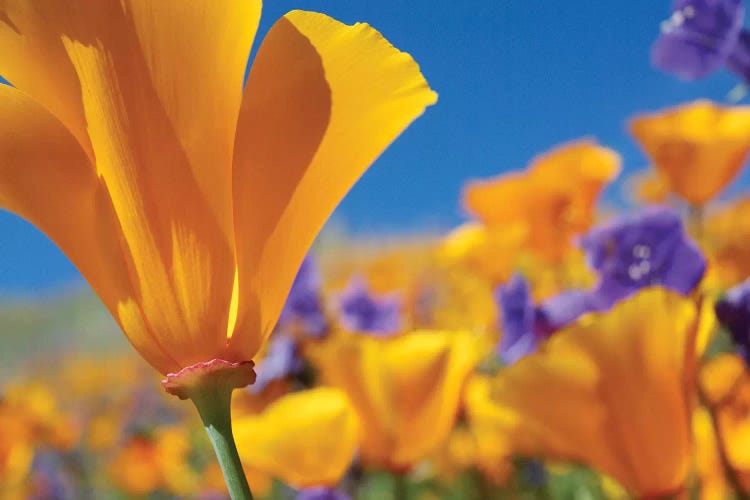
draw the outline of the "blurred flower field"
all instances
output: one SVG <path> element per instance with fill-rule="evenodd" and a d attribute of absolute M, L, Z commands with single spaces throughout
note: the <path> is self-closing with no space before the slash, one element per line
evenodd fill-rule
<path fill-rule="evenodd" d="M 447 234 L 364 241 L 322 237 L 300 268 L 276 329 L 256 361 L 256 384 L 235 392 L 232 409 L 237 446 L 256 498 L 477 498 L 727 498 L 750 491 L 750 404 L 750 373 L 745 362 L 750 344 L 750 261 L 745 256 L 750 235 L 750 197 L 709 203 L 742 168 L 750 143 L 750 111 L 700 102 L 632 119 L 634 134 L 656 167 L 631 179 L 633 208 L 617 214 L 597 210 L 600 192 L 620 174 L 617 153 L 586 139 L 558 146 L 530 161 L 529 167 L 491 179 L 466 181 L 463 202 L 471 220 Z M 227 490 L 194 410 L 162 391 L 157 377 L 116 334 L 116 326 L 88 291 L 69 299 L 6 306 L 2 327 L 20 334 L 5 339 L 0 451 L 2 498 L 224 498 Z M 707 150 L 737 147 L 722 164 Z"/>
<path fill-rule="evenodd" d="M 86 289 L 27 301 L 5 302 L 0 316 L 0 422 L 0 499 L 214 499 L 251 498 L 233 468 L 244 470 L 254 498 L 274 500 L 750 499 L 750 192 L 727 198 L 726 190 L 746 166 L 750 150 L 750 107 L 699 100 L 660 110 L 637 110 L 622 119 L 651 166 L 623 180 L 621 154 L 589 136 L 553 145 L 516 169 L 485 179 L 466 179 L 459 201 L 467 220 L 451 230 L 387 238 L 357 239 L 325 232 L 308 248 L 335 205 L 384 148 L 436 98 L 414 62 L 367 25 L 348 26 L 318 13 L 295 11 L 281 19 L 262 44 L 247 83 L 250 105 L 228 99 L 240 136 L 255 147 L 230 151 L 219 137 L 212 152 L 184 139 L 195 123 L 176 111 L 187 99 L 173 81 L 147 65 L 167 44 L 146 55 L 138 51 L 149 20 L 113 2 L 95 13 L 133 21 L 141 30 L 97 34 L 100 45 L 78 45 L 65 37 L 78 23 L 64 29 L 66 69 L 101 49 L 126 76 L 139 71 L 157 83 L 118 96 L 129 103 L 92 97 L 99 84 L 107 94 L 129 78 L 77 69 L 75 84 L 88 91 L 81 110 L 20 70 L 18 77 L 45 106 L 7 85 L 0 86 L 0 117 L 14 117 L 30 130 L 47 132 L 49 150 L 91 163 L 69 175 L 81 193 L 49 197 L 26 174 L 24 160 L 38 153 L 21 133 L 1 119 L 0 180 L 0 205 L 36 223 L 69 254 L 101 299 Z M 744 10 L 740 1 L 677 1 L 653 48 L 652 63 L 665 72 L 691 81 L 723 68 L 750 82 L 750 34 L 743 30 Z M 281 80 L 302 103 L 321 107 L 279 118 L 261 97 L 274 94 Z M 13 35 L 0 39 L 0 52 L 24 30 L 37 36 L 36 13 L 17 7 Z M 236 40 L 251 38 L 261 5 L 248 3 Z M 612 208 L 603 191 L 622 179 L 631 204 Z M 227 178 L 215 180 L 194 165 L 228 157 Z M 154 124 L 148 102 L 185 128 L 121 126 Z M 283 138 L 293 124 L 320 135 L 290 147 Z M 276 74 L 280 56 L 305 61 L 288 80 Z M 73 227 L 59 212 L 70 204 L 91 226 Z M 241 75 L 249 48 L 238 42 L 231 76 Z M 152 173 L 167 159 L 178 174 L 165 181 Z M 240 461 L 230 465 L 226 430 L 235 439 Z M 90 217 L 90 202 L 99 203 L 109 220 Z M 246 108 L 274 122 L 266 130 Z M 222 106 L 205 106 L 206 117 Z"/>

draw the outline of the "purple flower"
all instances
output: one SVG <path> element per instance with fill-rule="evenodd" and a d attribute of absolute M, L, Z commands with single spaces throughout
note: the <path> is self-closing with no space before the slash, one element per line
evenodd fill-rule
<path fill-rule="evenodd" d="M 599 272 L 600 279 L 592 294 L 592 307 L 599 310 L 607 309 L 618 301 L 627 297 L 644 287 L 661 286 L 685 295 L 689 295 L 700 281 L 706 269 L 706 261 L 698 248 L 686 235 L 679 216 L 672 210 L 660 207 L 645 210 L 635 217 L 617 219 L 607 226 L 593 230 L 582 239 L 582 246 L 586 253 L 589 265 Z"/>
<path fill-rule="evenodd" d="M 372 295 L 364 279 L 355 276 L 350 282 L 348 286 L 338 297 L 341 324 L 346 329 L 353 332 L 366 333 L 377 335 L 387 335 L 396 333 L 402 328 L 401 311 L 402 304 L 399 294 L 390 294 L 377 297 Z"/>
<path fill-rule="evenodd" d="M 704 77 L 726 65 L 734 72 L 744 77 L 748 67 L 742 63 L 743 44 L 739 43 L 744 19 L 744 8 L 741 0 L 674 0 L 672 8 L 672 16 L 661 24 L 661 34 L 652 47 L 651 58 L 653 65 L 666 72 L 687 80 L 694 80 Z"/>
<path fill-rule="evenodd" d="M 575 290 L 561 293 L 549 299 L 538 306 L 536 310 L 535 321 L 535 326 L 540 336 L 548 337 L 553 333 L 571 324 L 584 314 L 600 310 L 600 305 L 596 298 L 591 292 Z"/>
<path fill-rule="evenodd" d="M 279 329 L 286 329 L 293 325 L 300 325 L 304 332 L 315 338 L 321 338 L 328 329 L 328 323 L 323 310 L 323 304 L 321 296 L 321 279 L 313 259 L 308 255 L 303 261 L 293 283 L 279 320 L 278 325 Z"/>
<path fill-rule="evenodd" d="M 271 382 L 299 374 L 304 369 L 304 364 L 299 354 L 296 341 L 293 337 L 281 334 L 277 334 L 271 338 L 268 351 L 266 355 L 258 364 L 256 368 L 256 382 L 250 386 L 250 391 L 254 393 L 259 393 Z"/>
<path fill-rule="evenodd" d="M 495 297 L 501 312 L 501 321 L 502 337 L 498 347 L 498 353 L 502 361 L 507 364 L 513 364 L 519 359 L 535 351 L 540 343 L 557 331 L 572 323 L 582 315 L 593 310 L 591 297 L 588 292 L 574 291 L 567 292 L 551 298 L 536 307 L 533 302 L 527 281 L 519 275 L 514 275 L 508 283 L 497 287 Z"/>
<path fill-rule="evenodd" d="M 726 327 L 735 343 L 739 352 L 747 363 L 750 356 L 750 279 L 727 291 L 723 297 L 715 304 L 715 311 L 718 319 L 724 327 Z"/>
<path fill-rule="evenodd" d="M 513 364 L 519 359 L 535 351 L 541 339 L 537 338 L 535 327 L 535 310 L 528 284 L 524 278 L 515 274 L 508 283 L 498 286 L 495 292 L 495 299 L 498 304 L 501 315 L 501 324 L 502 336 L 498 346 L 498 353 L 502 361 L 507 364 Z"/>
<path fill-rule="evenodd" d="M 728 59 L 726 63 L 727 68 L 734 73 L 742 78 L 746 82 L 750 82 L 750 33 L 743 30 L 740 34 L 738 41 Z"/>
<path fill-rule="evenodd" d="M 351 497 L 347 494 L 337 489 L 325 487 L 316 487 L 312 488 L 308 488 L 300 491 L 295 499 L 299 500 L 351 500 Z"/>

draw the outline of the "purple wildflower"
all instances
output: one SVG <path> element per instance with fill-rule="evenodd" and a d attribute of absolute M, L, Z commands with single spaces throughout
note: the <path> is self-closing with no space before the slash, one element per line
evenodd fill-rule
<path fill-rule="evenodd" d="M 653 65 L 666 72 L 687 80 L 694 80 L 704 77 L 726 65 L 731 70 L 744 78 L 750 68 L 744 55 L 747 51 L 742 30 L 744 18 L 744 8 L 741 0 L 674 0 L 672 8 L 672 16 L 661 24 L 661 34 L 652 47 L 651 57 Z"/>
<path fill-rule="evenodd" d="M 266 355 L 258 364 L 256 368 L 256 382 L 250 386 L 250 391 L 257 393 L 262 391 L 271 381 L 280 380 L 298 374 L 303 370 L 304 364 L 299 354 L 296 341 L 293 337 L 281 334 L 277 334 L 271 338 L 268 351 Z"/>
<path fill-rule="evenodd" d="M 738 41 L 728 59 L 726 63 L 727 68 L 734 73 L 742 78 L 746 82 L 750 82 L 750 33 L 744 30 L 740 34 Z"/>
<path fill-rule="evenodd" d="M 334 488 L 322 487 L 316 487 L 312 488 L 308 488 L 300 491 L 295 500 L 351 500 L 351 497 L 347 494 Z"/>
<path fill-rule="evenodd" d="M 498 286 L 495 292 L 495 298 L 501 312 L 502 336 L 498 348 L 498 353 L 502 361 L 507 364 L 513 364 L 519 359 L 535 351 L 541 339 L 537 338 L 535 327 L 535 310 L 528 284 L 524 278 L 515 274 L 508 283 Z"/>
<path fill-rule="evenodd" d="M 528 284 L 524 278 L 515 274 L 508 283 L 497 287 L 495 297 L 501 312 L 502 337 L 498 347 L 498 353 L 502 361 L 507 364 L 515 363 L 519 359 L 535 351 L 540 343 L 557 331 L 572 323 L 582 315 L 593 310 L 591 297 L 588 292 L 574 291 L 567 292 L 551 298 L 536 307 L 533 303 Z"/>
<path fill-rule="evenodd" d="M 745 359 L 746 363 L 750 361 L 750 278 L 748 280 L 727 291 L 723 297 L 716 303 L 715 310 L 717 317 L 723 326 L 726 327 L 737 347 L 739 354 Z"/>
<path fill-rule="evenodd" d="M 600 310 L 597 298 L 587 291 L 574 290 L 561 293 L 545 301 L 536 308 L 535 323 L 535 327 L 542 337 L 548 337 L 553 333 L 573 323 L 584 314 Z"/>
<path fill-rule="evenodd" d="M 339 301 L 340 320 L 343 327 L 351 332 L 367 333 L 377 335 L 388 335 L 396 333 L 401 330 L 402 326 L 401 312 L 402 302 L 398 293 L 390 294 L 377 297 L 371 293 L 365 280 L 359 277 L 355 277 L 350 282 L 348 286 L 338 297 Z"/>
<path fill-rule="evenodd" d="M 679 216 L 672 210 L 660 206 L 645 210 L 635 217 L 617 219 L 607 226 L 595 229 L 582 238 L 582 244 L 590 266 L 599 272 L 600 279 L 592 294 L 592 307 L 599 310 L 607 309 L 620 300 L 626 298 L 642 288 L 652 286 L 662 286 L 684 295 L 690 294 L 700 281 L 706 269 L 706 260 L 696 245 L 688 239 Z"/>
<path fill-rule="evenodd" d="M 313 258 L 308 255 L 303 261 L 293 283 L 279 320 L 278 325 L 280 329 L 286 329 L 293 325 L 299 325 L 304 332 L 315 338 L 321 338 L 328 329 L 328 323 L 324 313 L 321 292 L 321 279 Z"/>

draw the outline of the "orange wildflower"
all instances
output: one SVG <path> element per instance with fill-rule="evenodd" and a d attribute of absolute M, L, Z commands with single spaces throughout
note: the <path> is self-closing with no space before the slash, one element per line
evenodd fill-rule
<path fill-rule="evenodd" d="M 243 92 L 243 76 L 261 12 L 261 1 L 85 0 L 31 2 L 10 0 L 0 6 L 0 72 L 16 87 L 0 86 L 0 205 L 32 222 L 54 240 L 83 273 L 141 355 L 162 374 L 216 358 L 233 362 L 250 361 L 274 326 L 300 262 L 329 214 L 353 184 L 390 142 L 436 98 L 410 57 L 391 46 L 377 31 L 364 24 L 347 26 L 319 13 L 292 11 L 276 23 L 260 45 Z"/>
<path fill-rule="evenodd" d="M 722 450 L 727 463 L 732 469 L 742 487 L 746 490 L 750 490 L 750 373 L 739 356 L 731 354 L 723 354 L 712 359 L 701 369 L 700 382 L 702 393 L 714 416 L 718 433 L 719 446 Z"/>
<path fill-rule="evenodd" d="M 364 335 L 341 335 L 322 344 L 309 346 L 312 358 L 320 368 L 323 383 L 342 389 L 348 396 L 361 422 L 360 438 L 362 459 L 367 466 L 385 467 L 398 471 L 409 469 L 438 448 L 447 437 L 455 421 L 465 380 L 487 351 L 486 340 L 481 336 L 467 332 L 429 331 L 416 331 L 399 337 L 375 338 Z"/>
<path fill-rule="evenodd" d="M 600 146 L 589 140 L 581 140 L 560 146 L 534 159 L 526 171 L 507 174 L 488 181 L 477 181 L 469 184 L 464 191 L 464 204 L 468 211 L 486 225 L 492 227 L 503 227 L 520 224 L 527 228 L 525 244 L 530 250 L 550 262 L 558 262 L 566 256 L 574 235 L 582 233 L 593 224 L 595 213 L 595 204 L 602 189 L 618 175 L 620 168 L 620 157 L 614 151 Z"/>
<path fill-rule="evenodd" d="M 611 476 L 633 493 L 648 498 L 678 493 L 685 487 L 691 464 L 692 442 L 691 420 L 697 351 L 695 345 L 704 317 L 693 301 L 663 289 L 648 289 L 620 303 L 610 313 L 589 315 L 552 337 L 540 351 L 503 370 L 490 380 L 473 384 L 467 399 L 467 411 L 472 422 L 488 433 L 494 429 L 500 441 L 510 443 L 509 448 L 519 455 L 585 463 Z"/>
<path fill-rule="evenodd" d="M 721 192 L 735 177 L 746 161 L 750 147 L 750 107 L 723 107 L 706 100 L 698 101 L 651 114 L 636 116 L 630 123 L 630 130 L 661 176 L 667 180 L 671 191 L 693 205 L 702 206 Z"/>

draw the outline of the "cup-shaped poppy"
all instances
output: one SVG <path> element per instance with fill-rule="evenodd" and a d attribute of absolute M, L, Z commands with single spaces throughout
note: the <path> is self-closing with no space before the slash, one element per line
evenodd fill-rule
<path fill-rule="evenodd" d="M 0 493 L 11 498 L 21 498 L 25 496 L 23 490 L 28 475 L 31 469 L 34 453 L 33 425 L 25 414 L 6 407 L 0 407 L 0 427 L 3 436 L 0 440 Z"/>
<path fill-rule="evenodd" d="M 720 106 L 706 100 L 699 101 L 654 113 L 636 116 L 630 123 L 631 132 L 659 173 L 667 180 L 671 191 L 693 205 L 701 206 L 715 197 L 733 180 L 745 163 L 750 149 L 750 106 L 730 107 Z"/>
<path fill-rule="evenodd" d="M 188 495 L 195 490 L 199 478 L 187 461 L 191 448 L 187 429 L 179 427 L 166 427 L 157 429 L 152 436 L 136 435 L 126 442 L 116 453 L 109 465 L 110 478 L 116 487 L 125 493 L 135 496 L 142 496 L 159 491 L 172 493 L 178 495 Z"/>
<path fill-rule="evenodd" d="M 549 339 L 543 349 L 518 361 L 469 393 L 467 408 L 470 418 L 480 418 L 485 428 L 493 428 L 511 442 L 511 450 L 523 456 L 583 462 L 613 477 L 629 490 L 645 498 L 673 494 L 682 490 L 688 477 L 691 461 L 691 419 L 697 353 L 694 344 L 708 314 L 691 300 L 664 289 L 654 288 L 645 290 L 620 303 L 609 313 L 588 315 Z"/>
<path fill-rule="evenodd" d="M 590 140 L 580 140 L 560 146 L 534 159 L 525 171 L 506 174 L 494 179 L 469 183 L 464 192 L 464 205 L 469 212 L 488 226 L 502 226 L 521 223 L 528 229 L 526 243 L 529 249 L 551 262 L 559 262 L 570 247 L 573 236 L 587 230 L 594 221 L 595 204 L 602 189 L 618 175 L 620 168 L 620 158 L 617 153 Z"/>
<path fill-rule="evenodd" d="M 381 338 L 359 335 L 341 335 L 325 344 L 310 345 L 310 355 L 320 369 L 323 383 L 343 389 L 349 397 L 361 421 L 361 448 L 362 460 L 367 466 L 384 467 L 398 471 L 409 469 L 436 449 L 448 435 L 457 415 L 461 392 L 465 381 L 487 350 L 487 342 L 482 336 L 467 332 L 429 331 L 417 331 L 397 337 Z"/>
<path fill-rule="evenodd" d="M 704 500 L 718 500 L 727 498 L 730 490 L 724 467 L 722 452 L 716 431 L 716 426 L 710 411 L 703 407 L 698 407 L 695 411 L 693 418 L 694 453 L 695 473 L 700 482 L 700 498 Z"/>
<path fill-rule="evenodd" d="M 358 442 L 358 423 L 356 415 L 343 391 L 332 388 L 318 388 L 286 395 L 274 402 L 258 415 L 244 415 L 236 418 L 234 423 L 236 440 L 243 463 L 247 466 L 261 471 L 280 479 L 297 488 L 309 488 L 319 486 L 334 487 L 344 475 L 353 460 Z"/>
<path fill-rule="evenodd" d="M 388 144 L 436 98 L 411 57 L 397 50 L 367 24 L 347 26 L 321 14 L 294 10 L 277 22 L 261 43 L 243 89 L 243 75 L 261 11 L 261 1 L 206 1 L 86 0 L 29 2 L 12 0 L 0 6 L 0 73 L 16 87 L 0 86 L 0 205 L 32 222 L 54 240 L 82 272 L 143 357 L 163 374 L 216 358 L 234 362 L 250 360 L 274 326 L 301 261 L 326 218 L 355 181 Z"/>
<path fill-rule="evenodd" d="M 750 236 L 750 198 L 745 196 L 735 199 L 706 216 L 704 245 L 711 262 L 707 279 L 713 287 L 722 290 L 736 285 L 750 276 L 750 247 L 746 244 Z"/>
<path fill-rule="evenodd" d="M 719 443 L 727 466 L 731 468 L 745 489 L 750 489 L 750 410 L 750 373 L 741 357 L 730 354 L 723 354 L 712 359 L 702 368 L 699 379 L 703 397 L 710 408 L 715 420 Z"/>
<path fill-rule="evenodd" d="M 511 276 L 527 238 L 528 228 L 525 224 L 510 224 L 500 227 L 489 227 L 478 223 L 474 222 L 461 225 L 449 233 L 445 238 L 439 250 L 438 257 L 448 265 L 460 264 L 474 272 L 485 276 L 494 283 L 501 283 L 507 281 Z"/>

